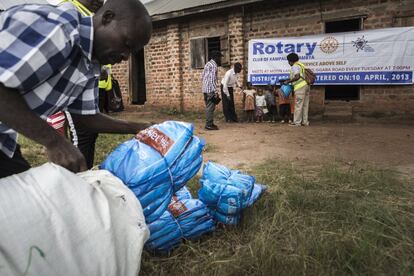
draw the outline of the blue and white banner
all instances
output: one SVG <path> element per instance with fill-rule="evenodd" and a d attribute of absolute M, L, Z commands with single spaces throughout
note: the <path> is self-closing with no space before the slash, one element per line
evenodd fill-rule
<path fill-rule="evenodd" d="M 406 27 L 404 28 L 392 28 L 343 33 L 324 34 L 311 36 L 268 39 L 253 39 L 249 41 L 248 70 L 248 80 L 254 84 L 258 85 L 269 84 L 271 80 L 289 79 L 290 67 L 286 59 L 287 54 L 294 52 L 298 54 L 301 62 L 314 71 L 317 76 L 316 85 L 402 85 L 413 84 L 414 56 L 414 27 Z"/>

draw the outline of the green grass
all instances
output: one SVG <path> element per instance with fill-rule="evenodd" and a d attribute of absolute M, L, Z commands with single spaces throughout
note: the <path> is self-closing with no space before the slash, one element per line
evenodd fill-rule
<path fill-rule="evenodd" d="M 262 165 L 250 169 L 250 173 L 257 177 L 257 181 L 268 185 L 268 192 L 251 208 L 244 211 L 242 223 L 237 227 L 221 228 L 197 241 L 187 242 L 172 252 L 170 256 L 158 257 L 144 252 L 141 268 L 141 275 L 345 275 L 414 275 L 414 183 L 403 180 L 393 171 L 371 167 L 367 164 L 334 162 L 320 165 L 313 164 L 312 168 L 296 166 L 275 161 L 269 161 Z M 95 163 L 98 164 L 121 142 L 129 139 L 132 135 L 100 135 L 97 142 Z M 34 166 L 46 161 L 44 149 L 20 135 L 19 139 L 24 154 Z M 199 188 L 197 176 L 188 184 L 194 196 Z"/>
<path fill-rule="evenodd" d="M 384 275 L 412 275 L 414 271 L 414 188 L 412 184 L 400 181 L 394 172 L 372 168 L 359 164 L 344 168 L 335 163 L 321 167 L 318 175 L 310 177 L 288 166 L 270 161 L 264 165 L 253 168 L 250 172 L 257 176 L 257 181 L 269 185 L 269 192 L 251 208 L 245 211 L 241 225 L 218 230 L 196 242 L 187 242 L 176 250 L 168 257 L 156 257 L 144 252 L 141 275 L 347 275 L 351 274 Z M 194 193 L 198 188 L 198 183 L 193 180 L 189 185 Z"/>

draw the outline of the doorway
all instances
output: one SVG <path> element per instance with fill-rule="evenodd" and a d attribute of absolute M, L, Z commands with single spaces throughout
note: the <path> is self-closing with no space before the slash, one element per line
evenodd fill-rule
<path fill-rule="evenodd" d="M 146 101 L 146 92 L 145 69 L 145 61 L 144 48 L 132 58 L 130 76 L 132 91 L 131 103 L 137 105 L 143 105 Z"/>
<path fill-rule="evenodd" d="M 344 101 L 359 100 L 360 89 L 360 85 L 326 85 L 325 88 L 325 100 Z M 362 30 L 362 26 L 363 22 L 362 18 L 357 18 L 353 19 L 349 19 L 325 22 L 325 33 L 332 33 L 345 32 L 358 31 Z"/>

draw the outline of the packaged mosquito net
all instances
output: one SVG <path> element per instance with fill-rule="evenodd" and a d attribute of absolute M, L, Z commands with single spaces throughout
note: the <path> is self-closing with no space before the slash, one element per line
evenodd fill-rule
<path fill-rule="evenodd" d="M 109 171 L 121 179 L 135 194 L 140 201 L 144 211 L 144 214 L 148 223 L 160 218 L 166 210 L 171 200 L 174 191 L 178 191 L 183 185 L 197 173 L 202 163 L 202 152 L 205 142 L 197 136 L 193 136 L 194 125 L 188 123 L 172 121 L 168 121 L 163 123 L 152 126 L 138 133 L 135 138 L 125 142 L 113 151 L 100 166 L 101 168 Z"/>
<path fill-rule="evenodd" d="M 210 211 L 200 200 L 192 199 L 189 190 L 185 187 L 184 187 L 174 195 L 167 209 L 160 218 L 148 225 L 151 235 L 145 246 L 147 250 L 159 252 L 167 252 L 169 251 L 178 245 L 185 239 L 195 239 L 208 232 L 214 231 L 215 227 L 215 223 L 209 213 Z"/>
<path fill-rule="evenodd" d="M 216 221 L 226 224 L 234 225 L 239 223 L 243 209 L 253 204 L 260 196 L 260 195 L 265 189 L 263 185 L 255 184 L 256 179 L 252 176 L 244 174 L 237 170 L 231 170 L 222 165 L 211 162 L 208 162 L 204 167 L 202 176 L 200 180 L 201 187 L 198 193 L 199 199 L 207 205 L 210 210 L 210 213 Z"/>

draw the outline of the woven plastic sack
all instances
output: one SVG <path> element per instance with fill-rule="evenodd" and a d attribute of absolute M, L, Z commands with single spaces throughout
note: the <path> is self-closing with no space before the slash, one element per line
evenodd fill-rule
<path fill-rule="evenodd" d="M 88 171 L 76 175 L 57 165 L 48 163 L 19 174 L 0 179 L 0 275 L 133 275 L 138 275 L 143 247 L 149 235 L 140 204 L 133 193 L 117 178 L 106 171 Z M 27 274 L 23 273 L 27 266 Z"/>

